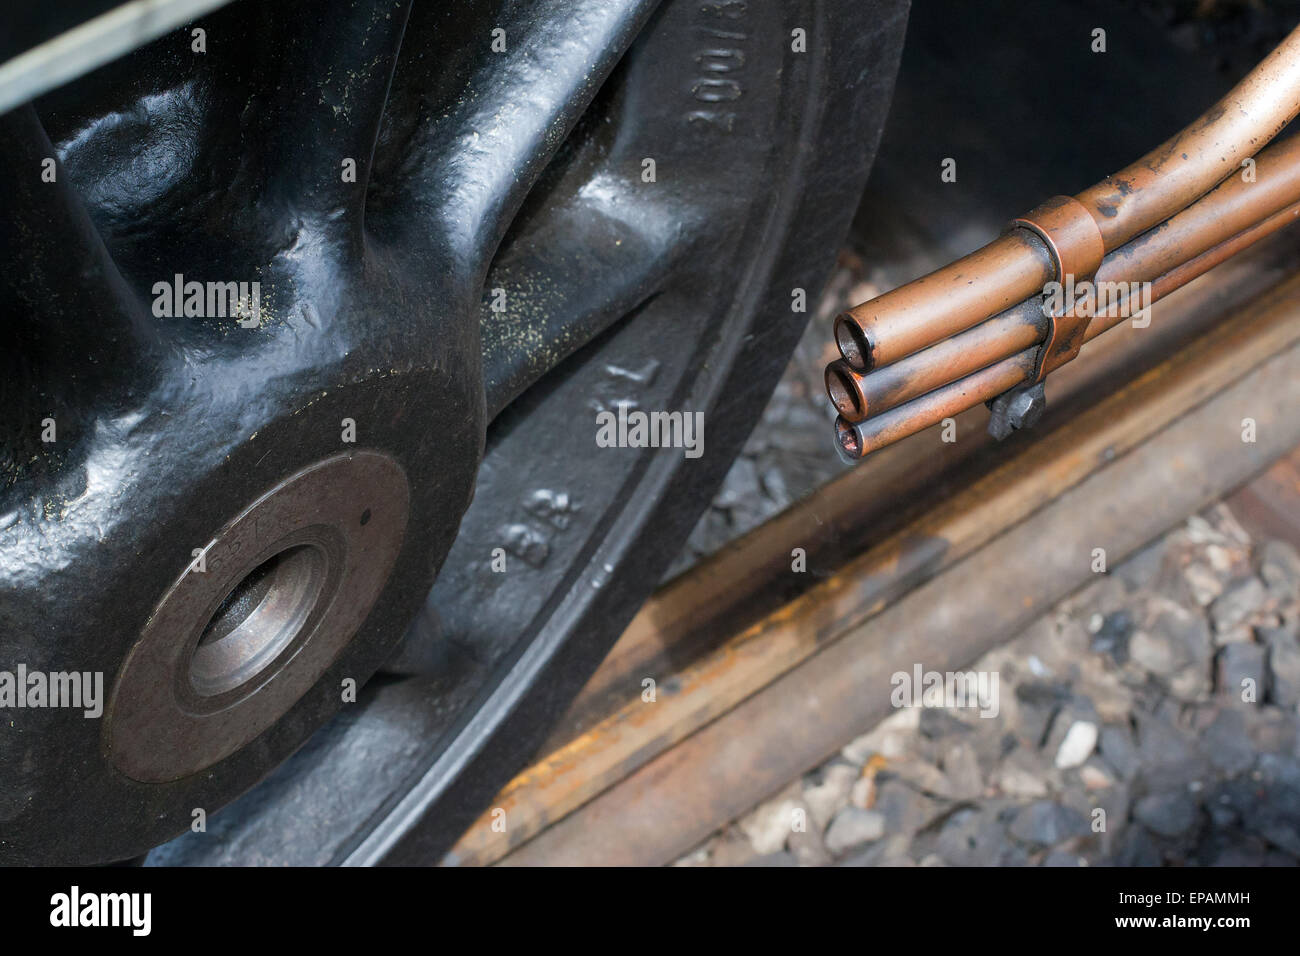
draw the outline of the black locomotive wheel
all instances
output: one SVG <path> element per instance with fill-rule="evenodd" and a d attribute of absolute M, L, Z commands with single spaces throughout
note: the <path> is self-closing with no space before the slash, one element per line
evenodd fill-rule
<path fill-rule="evenodd" d="M 889 102 L 907 0 L 571 0 L 471 0 L 440 4 L 281 1 L 233 4 L 202 20 L 207 52 L 195 56 L 187 27 L 1 118 L 0 156 L 17 194 L 0 239 L 8 258 L 3 395 L 10 409 L 0 505 L 0 668 L 104 673 L 108 703 L 99 721 L 61 709 L 16 711 L 15 730 L 0 736 L 0 861 L 101 863 L 151 852 L 150 863 L 408 863 L 436 861 L 534 749 L 664 572 L 743 443 L 804 326 L 795 301 L 815 298 L 857 203 Z M 702 444 L 689 448 L 598 447 L 597 414 L 621 408 L 703 415 Z M 186 314 L 188 281 L 220 285 L 258 280 L 262 318 Z M 57 182 L 38 178 L 46 157 L 58 156 Z M 36 438 L 47 418 L 59 425 L 56 443 Z M 160 295 L 182 314 L 159 316 Z"/>

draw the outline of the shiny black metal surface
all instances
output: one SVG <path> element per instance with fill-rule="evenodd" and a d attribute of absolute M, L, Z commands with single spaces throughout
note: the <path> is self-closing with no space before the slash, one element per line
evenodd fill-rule
<path fill-rule="evenodd" d="M 239 1 L 203 20 L 207 52 L 195 54 L 186 28 L 1 118 L 0 159 L 13 192 L 0 228 L 0 401 L 0 668 L 102 671 L 109 687 L 192 556 L 289 476 L 342 453 L 379 452 L 398 462 L 410 486 L 410 513 L 391 575 L 355 637 L 275 723 L 237 752 L 179 780 L 143 782 L 122 774 L 101 723 L 70 710 L 20 710 L 0 738 L 0 862 L 100 862 L 136 855 L 189 829 L 197 807 L 211 819 L 150 856 L 157 863 L 382 863 L 435 861 L 532 750 L 664 572 L 754 422 L 804 324 L 790 308 L 794 288 L 817 292 L 847 227 L 884 119 L 906 15 L 906 0 L 776 2 L 619 0 L 306 3 Z M 594 446 L 596 412 L 622 404 L 705 413 L 705 453 Z M 263 321 L 248 329 L 228 316 L 157 317 L 154 285 L 178 275 L 201 282 L 260 281 Z M 40 180 L 41 159 L 58 157 L 57 182 Z M 365 686 L 354 703 L 340 692 L 348 679 Z M 358 520 L 378 506 L 357 489 Z M 41 441 L 44 419 L 57 421 L 57 442 Z M 792 49 L 793 30 L 807 32 L 806 52 Z"/>

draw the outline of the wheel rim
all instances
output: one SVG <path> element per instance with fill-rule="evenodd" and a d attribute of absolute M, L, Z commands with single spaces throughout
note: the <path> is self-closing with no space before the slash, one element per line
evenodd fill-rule
<path fill-rule="evenodd" d="M 802 143 L 831 141 L 832 109 L 881 108 L 893 70 L 897 35 L 843 38 L 801 61 L 787 54 L 791 27 L 827 31 L 849 5 L 811 4 L 755 13 L 743 5 L 629 4 L 582 4 L 548 20 L 526 4 L 483 7 L 506 23 L 507 50 L 515 22 L 544 48 L 564 49 L 575 34 L 600 38 L 597 70 L 571 49 L 564 67 L 585 80 L 552 93 L 549 124 L 570 133 L 563 147 L 523 156 L 485 150 L 485 166 L 458 182 L 425 184 L 416 216 L 391 186 L 409 152 L 409 132 L 392 123 L 379 130 L 366 226 L 403 248 L 429 248 L 410 222 L 438 221 L 452 231 L 461 217 L 490 212 L 464 247 L 482 258 L 447 294 L 463 297 L 472 285 L 481 337 L 484 415 L 492 420 L 474 502 L 400 657 L 417 676 L 375 682 L 271 778 L 210 822 L 208 833 L 178 840 L 155 855 L 159 861 L 373 862 L 426 859 L 443 849 L 533 746 L 561 700 L 582 681 L 670 559 L 704 501 L 671 503 L 673 489 L 706 489 L 718 480 L 761 408 L 727 403 L 770 387 L 802 324 L 789 311 L 790 288 L 815 288 L 852 207 L 839 199 L 859 189 L 878 127 L 839 133 L 839 145 L 860 147 L 854 163 L 812 163 Z M 727 415 L 728 426 L 708 432 L 703 460 L 617 448 L 575 485 L 572 468 L 592 447 L 595 402 L 605 409 L 630 400 L 646 408 L 700 409 Z M 824 100 L 840 70 L 833 63 L 855 55 L 879 61 L 882 78 Z M 762 330 L 764 350 L 744 341 L 760 327 L 759 303 L 775 293 L 783 325 Z M 639 158 L 682 177 L 641 190 Z M 440 16 L 430 11 L 408 24 L 403 52 Z M 306 798 L 331 831 L 318 833 L 296 808 Z M 389 111 L 403 117 L 404 76 L 399 64 Z M 495 574 L 488 565 L 492 547 L 502 547 L 513 573 Z M 691 77 L 677 100 L 662 95 L 666 77 Z M 765 181 L 784 202 L 754 202 L 755 185 Z M 251 784 L 255 768 L 229 774 L 227 790 Z M 731 66 L 742 43 L 748 68 L 743 88 Z M 720 277 L 745 275 L 739 291 L 719 296 Z M 638 33 L 637 43 L 609 83 L 600 83 Z M 532 172 L 502 188 L 504 170 Z M 497 288 L 505 290 L 505 311 L 492 311 Z M 176 804 L 198 806 L 203 794 L 187 793 Z M 308 720 L 285 737 L 301 739 L 312 727 Z M 498 110 L 510 87 L 492 86 Z M 592 431 L 572 426 L 582 416 L 592 416 Z M 820 175 L 821 204 L 809 198 Z"/>

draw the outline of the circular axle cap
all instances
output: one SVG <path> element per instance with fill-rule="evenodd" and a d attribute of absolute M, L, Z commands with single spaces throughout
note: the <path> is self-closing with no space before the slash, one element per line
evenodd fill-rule
<path fill-rule="evenodd" d="M 134 780 L 153 784 L 174 781 L 203 770 L 238 751 L 281 718 L 336 660 L 366 619 L 386 582 L 403 543 L 409 510 L 409 485 L 403 468 L 389 455 L 365 451 L 322 460 L 282 481 L 222 528 L 165 593 L 127 657 L 111 695 L 103 737 L 104 750 L 118 770 Z"/>

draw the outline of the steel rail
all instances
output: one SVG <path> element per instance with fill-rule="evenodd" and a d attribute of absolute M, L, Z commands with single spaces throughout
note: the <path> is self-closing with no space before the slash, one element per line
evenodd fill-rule
<path fill-rule="evenodd" d="M 1242 162 L 1266 145 L 1300 112 L 1300 30 L 1296 29 L 1228 94 L 1185 129 L 1131 165 L 1073 198 L 1091 218 L 1105 251 L 1111 252 L 1185 208 L 1241 167 Z M 1057 275 L 1059 265 L 1047 241 L 1028 229 L 1014 228 L 981 249 L 923 277 L 843 313 L 836 319 L 835 337 L 844 360 L 857 371 L 876 369 L 984 321 L 1034 294 Z"/>
<path fill-rule="evenodd" d="M 1286 400 L 1295 389 L 1298 278 L 1215 312 L 1204 336 L 1193 337 L 1118 389 L 1091 363 L 1062 385 L 1082 407 L 1079 415 L 1029 437 L 1001 461 L 977 461 L 975 434 L 960 471 L 930 470 L 942 453 L 897 447 L 876 468 L 851 470 L 662 589 L 642 611 L 562 723 L 565 730 L 493 800 L 443 863 L 457 865 L 590 863 L 647 865 L 668 862 L 811 766 L 889 711 L 888 694 L 862 694 L 866 686 L 884 686 L 899 663 L 956 651 L 967 656 L 941 666 L 961 668 L 980 655 L 962 644 L 1016 632 L 1089 574 L 1068 547 L 1033 547 L 1045 538 L 1104 542 L 1109 554 L 1130 552 L 1289 448 L 1300 434 Z M 1237 435 L 1204 424 L 1233 417 L 1244 406 L 1269 417 L 1270 426 L 1246 452 L 1224 456 Z M 819 577 L 790 595 L 788 544 L 796 527 Z M 950 621 L 988 595 L 989 620 L 954 634 Z M 882 519 L 881 501 L 930 499 L 897 524 Z M 1139 507 L 1095 510 L 1119 489 L 1135 493 L 1134 475 L 1144 497 Z M 1032 601 L 1002 601 L 1005 582 L 1035 584 Z M 649 708 L 640 697 L 644 674 L 658 675 L 659 699 Z M 1251 381 L 1268 383 L 1271 400 L 1260 407 Z M 831 709 L 824 703 L 831 684 L 839 697 Z M 1199 481 L 1186 481 L 1189 454 Z M 1130 338 L 1112 355 L 1139 348 Z"/>

